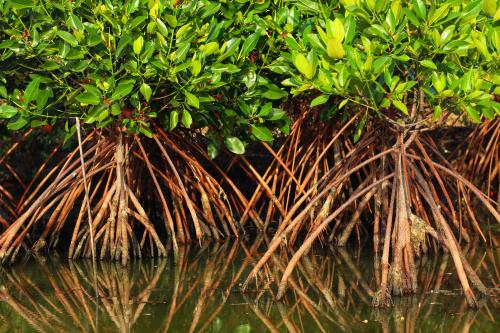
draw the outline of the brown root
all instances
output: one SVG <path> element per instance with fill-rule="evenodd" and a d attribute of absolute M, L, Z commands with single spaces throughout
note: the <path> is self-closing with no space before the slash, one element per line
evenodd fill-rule
<path fill-rule="evenodd" d="M 298 248 L 283 272 L 278 288 L 277 299 L 283 297 L 292 272 L 300 260 L 317 241 L 323 242 L 326 234 L 332 241 L 340 230 L 338 246 L 345 246 L 355 230 L 359 240 L 359 229 L 363 227 L 374 228 L 374 241 L 378 242 L 380 230 L 385 229 L 381 285 L 373 304 L 390 304 L 384 296 L 388 290 L 391 295 L 408 295 L 417 292 L 417 270 L 414 257 L 430 250 L 429 233 L 435 230 L 444 241 L 443 246 L 451 253 L 469 305 L 475 307 L 477 303 L 469 283 L 470 279 L 480 292 L 484 286 L 470 269 L 460 250 L 460 241 L 469 242 L 473 234 L 484 236 L 470 206 L 472 194 L 481 201 L 496 220 L 500 221 L 496 208 L 482 193 L 456 171 L 437 149 L 432 137 L 418 130 L 396 129 L 392 145 L 386 139 L 391 133 L 385 125 L 368 127 L 358 143 L 353 146 L 348 136 L 350 123 L 337 131 L 333 128 L 330 133 L 323 128 L 308 141 L 301 138 L 302 132 L 306 130 L 306 120 L 299 118 L 288 140 L 277 152 L 272 152 L 274 161 L 264 175 L 257 177 L 257 189 L 249 203 L 261 210 L 260 205 L 265 204 L 267 213 L 265 225 L 269 224 L 270 217 L 279 221 L 267 250 L 256 264 L 243 285 L 244 290 L 277 250 L 283 246 L 292 247 L 301 240 Z M 375 215 L 374 223 L 367 225 L 364 219 Z M 458 208 L 451 198 L 457 198 L 461 204 Z"/>
<path fill-rule="evenodd" d="M 77 148 L 70 152 L 63 161 L 55 165 L 44 163 L 36 174 L 38 185 L 25 194 L 19 204 L 19 217 L 5 226 L 5 230 L 0 234 L 0 259 L 2 263 L 13 262 L 21 248 L 31 248 L 31 252 L 38 252 L 45 248 L 57 246 L 61 233 L 70 233 L 68 258 L 90 257 L 93 249 L 90 241 L 94 238 L 99 259 L 112 258 L 126 264 L 131 257 L 152 256 L 167 256 L 166 244 L 161 238 L 170 235 L 176 258 L 178 250 L 178 242 L 190 239 L 192 233 L 200 242 L 204 237 L 217 239 L 239 235 L 229 201 L 236 203 L 235 208 L 240 209 L 246 203 L 238 201 L 241 194 L 234 191 L 227 192 L 202 163 L 207 157 L 199 153 L 204 149 L 195 147 L 191 140 L 182 139 L 182 134 L 168 134 L 158 128 L 158 133 L 145 146 L 144 139 L 130 136 L 125 138 L 119 131 L 115 133 L 92 131 L 83 140 L 83 168 Z M 89 197 L 91 212 L 88 216 L 85 196 Z M 84 188 L 84 172 L 88 183 L 88 192 Z M 76 223 L 69 225 L 71 219 L 76 219 Z M 182 234 L 182 238 L 178 239 L 177 234 Z M 156 214 L 159 218 L 151 219 Z M 91 224 L 86 222 L 90 218 Z"/>

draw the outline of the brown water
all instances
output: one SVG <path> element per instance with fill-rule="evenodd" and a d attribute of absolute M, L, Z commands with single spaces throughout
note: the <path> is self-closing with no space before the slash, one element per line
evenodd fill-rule
<path fill-rule="evenodd" d="M 261 245 L 248 246 L 233 242 L 203 246 L 195 245 L 181 249 L 177 265 L 172 260 L 144 259 L 135 261 L 124 269 L 118 263 L 104 262 L 98 263 L 94 274 L 91 262 L 86 260 L 69 262 L 58 258 L 32 260 L 10 268 L 0 269 L 0 332 L 238 332 L 434 332 L 500 332 L 500 310 L 498 298 L 490 298 L 477 310 L 468 309 L 458 287 L 452 260 L 448 255 L 430 256 L 419 261 L 419 293 L 413 297 L 394 299 L 394 307 L 387 310 L 370 309 L 369 303 L 377 284 L 378 264 L 370 251 L 355 250 L 351 251 L 315 250 L 300 263 L 289 284 L 290 288 L 284 300 L 280 302 L 274 301 L 275 287 L 273 280 L 281 276 L 280 257 L 273 257 L 274 264 L 264 273 L 257 289 L 254 284 L 245 294 L 239 288 L 252 266 L 253 259 L 263 252 Z M 500 249 L 486 250 L 472 247 L 467 253 L 470 261 L 488 287 L 498 288 L 500 280 L 497 268 Z M 98 297 L 96 301 L 95 275 L 97 279 Z M 283 251 L 282 256 L 291 256 Z"/>

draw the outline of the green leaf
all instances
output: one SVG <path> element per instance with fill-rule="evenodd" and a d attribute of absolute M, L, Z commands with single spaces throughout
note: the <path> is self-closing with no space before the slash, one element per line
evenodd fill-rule
<path fill-rule="evenodd" d="M 313 78 L 315 74 L 315 70 L 313 64 L 310 63 L 304 55 L 299 53 L 295 58 L 294 63 L 295 67 L 296 66 L 300 73 L 302 73 L 306 78 L 311 79 Z"/>
<path fill-rule="evenodd" d="M 145 126 L 140 126 L 139 128 L 139 132 L 146 136 L 146 137 L 153 138 L 153 134 L 150 128 Z"/>
<path fill-rule="evenodd" d="M 329 20 L 329 24 L 327 25 L 327 29 L 328 37 L 330 38 L 334 38 L 341 42 L 344 40 L 345 36 L 345 32 L 343 23 L 337 18 L 336 17 L 334 21 Z"/>
<path fill-rule="evenodd" d="M 59 30 L 58 32 L 57 30 L 57 35 L 62 39 L 72 46 L 75 47 L 78 45 L 78 42 L 75 36 L 74 36 L 70 33 L 66 31 L 63 31 Z"/>
<path fill-rule="evenodd" d="M 84 92 L 75 97 L 75 99 L 81 103 L 86 104 L 97 105 L 101 102 L 100 101 L 99 97 L 93 94 L 88 92 Z"/>
<path fill-rule="evenodd" d="M 7 125 L 7 127 L 9 130 L 16 131 L 21 129 L 26 126 L 29 122 L 29 119 L 23 116 L 22 116 L 14 120 L 12 119 Z"/>
<path fill-rule="evenodd" d="M 449 4 L 446 3 L 444 4 L 434 11 L 433 15 L 430 17 L 429 22 L 431 25 L 436 22 L 437 22 L 447 15 L 447 14 L 449 10 Z"/>
<path fill-rule="evenodd" d="M 484 0 L 483 3 L 483 11 L 489 16 L 495 16 L 495 14 L 497 10 L 497 0 Z"/>
<path fill-rule="evenodd" d="M 393 100 L 392 103 L 394 106 L 406 115 L 408 115 L 408 110 L 405 104 L 398 100 Z"/>
<path fill-rule="evenodd" d="M 455 29 L 455 25 L 451 25 L 444 29 L 440 36 L 441 37 L 440 39 L 441 45 L 445 44 L 449 42 L 453 36 L 454 31 Z"/>
<path fill-rule="evenodd" d="M 194 77 L 198 76 L 199 72 L 200 73 L 202 66 L 201 61 L 197 59 L 193 59 L 191 62 L 191 72 Z"/>
<path fill-rule="evenodd" d="M 461 86 L 463 91 L 467 93 L 468 93 L 471 91 L 473 84 L 473 69 L 471 69 L 462 77 L 461 82 Z"/>
<path fill-rule="evenodd" d="M 471 107 L 466 107 L 466 112 L 469 118 L 475 123 L 481 123 L 481 117 L 478 111 L 475 109 Z"/>
<path fill-rule="evenodd" d="M 165 37 L 169 37 L 168 30 L 165 24 L 160 18 L 156 18 L 156 25 L 159 32 Z"/>
<path fill-rule="evenodd" d="M 434 107 L 433 118 L 434 121 L 438 120 L 440 117 L 442 113 L 442 107 L 439 105 L 438 105 Z"/>
<path fill-rule="evenodd" d="M 287 96 L 287 92 L 282 90 L 268 90 L 262 94 L 262 98 L 263 97 L 267 99 L 275 100 L 280 99 L 286 96 Z"/>
<path fill-rule="evenodd" d="M 138 55 L 139 54 L 141 53 L 144 43 L 144 39 L 143 36 L 140 36 L 134 40 L 133 45 L 133 49 L 134 53 Z"/>
<path fill-rule="evenodd" d="M 149 102 L 150 99 L 152 94 L 152 90 L 150 86 L 146 83 L 144 81 L 140 87 L 140 91 L 143 96 L 144 96 L 145 100 Z"/>
<path fill-rule="evenodd" d="M 355 130 L 354 138 L 353 139 L 355 143 L 359 140 L 363 131 L 368 115 L 366 112 L 365 114 L 361 120 L 358 124 Z"/>
<path fill-rule="evenodd" d="M 102 96 L 101 92 L 96 86 L 88 84 L 83 85 L 83 87 L 85 90 L 87 92 L 99 97 Z"/>
<path fill-rule="evenodd" d="M 9 119 L 13 117 L 17 114 L 19 110 L 16 108 L 12 106 L 5 104 L 1 105 L 0 106 L 0 119 Z"/>
<path fill-rule="evenodd" d="M 40 81 L 41 81 L 40 77 L 37 77 L 31 81 L 28 85 L 25 90 L 24 97 L 25 103 L 29 103 L 37 97 L 39 90 Z"/>
<path fill-rule="evenodd" d="M 118 103 L 114 103 L 113 105 L 112 103 L 111 109 L 111 113 L 113 116 L 117 116 L 121 114 L 121 108 L 119 104 Z"/>
<path fill-rule="evenodd" d="M 223 45 L 220 49 L 220 53 L 222 54 L 218 57 L 217 61 L 219 62 L 233 55 L 236 51 L 238 47 L 240 42 L 240 38 L 233 38 L 223 44 Z"/>
<path fill-rule="evenodd" d="M 13 9 L 20 9 L 33 8 L 35 5 L 35 1 L 33 0 L 9 0 L 7 1 Z"/>
<path fill-rule="evenodd" d="M 271 141 L 273 140 L 273 136 L 271 131 L 267 128 L 262 126 L 252 125 L 251 124 L 251 129 L 252 133 L 258 140 L 263 141 Z"/>
<path fill-rule="evenodd" d="M 115 57 L 116 58 L 118 58 L 121 54 L 123 50 L 126 46 L 132 42 L 133 38 L 128 34 L 124 34 L 120 39 L 116 48 Z"/>
<path fill-rule="evenodd" d="M 192 119 L 191 115 L 187 110 L 183 110 L 182 113 L 182 123 L 184 127 L 189 128 L 191 127 L 192 123 Z"/>
<path fill-rule="evenodd" d="M 339 110 L 342 109 L 349 101 L 349 99 L 345 99 L 340 103 L 339 104 L 338 108 Z"/>
<path fill-rule="evenodd" d="M 169 25 L 173 28 L 175 28 L 177 25 L 177 18 L 175 16 L 171 15 L 165 15 L 165 19 Z M 179 35 L 178 37 L 180 37 Z"/>
<path fill-rule="evenodd" d="M 428 59 L 420 61 L 420 64 L 424 67 L 432 69 L 437 70 L 437 67 L 432 60 Z"/>
<path fill-rule="evenodd" d="M 227 137 L 224 141 L 225 145 L 232 153 L 240 155 L 245 153 L 245 147 L 243 143 L 239 138 L 235 137 Z"/>
<path fill-rule="evenodd" d="M 83 30 L 84 28 L 84 27 L 81 21 L 77 16 L 70 12 L 68 21 L 70 26 L 74 29 L 79 30 Z"/>
<path fill-rule="evenodd" d="M 413 0 L 413 9 L 418 16 L 422 19 L 425 19 L 427 14 L 427 12 L 425 2 L 424 0 Z"/>
<path fill-rule="evenodd" d="M 256 46 L 260 37 L 260 31 L 256 31 L 247 38 L 244 42 L 241 49 L 241 56 L 245 56 L 249 54 Z"/>
<path fill-rule="evenodd" d="M 177 126 L 178 122 L 178 112 L 174 110 L 170 112 L 169 123 L 169 128 L 171 132 Z"/>
<path fill-rule="evenodd" d="M 350 43 L 353 39 L 356 33 L 356 20 L 354 19 L 354 15 L 349 15 L 346 20 L 345 31 L 345 43 Z"/>
<path fill-rule="evenodd" d="M 289 36 L 285 38 L 285 41 L 291 50 L 295 51 L 299 51 L 301 48 L 300 46 L 294 38 L 290 36 Z"/>
<path fill-rule="evenodd" d="M 251 332 L 251 328 L 250 324 L 245 324 L 237 326 L 233 332 L 234 333 L 249 333 Z"/>
<path fill-rule="evenodd" d="M 238 72 L 241 71 L 241 68 L 235 65 L 231 64 L 216 64 L 211 67 L 211 71 L 214 73 L 222 73 L 233 74 Z"/>
<path fill-rule="evenodd" d="M 437 92 L 440 93 L 446 88 L 446 81 L 442 79 L 442 77 L 435 72 L 433 72 L 431 78 L 433 85 Z"/>
<path fill-rule="evenodd" d="M 218 155 L 220 147 L 220 145 L 210 141 L 207 146 L 207 152 L 210 159 L 214 159 Z"/>
<path fill-rule="evenodd" d="M 206 56 L 213 54 L 219 50 L 219 44 L 216 42 L 210 42 L 206 44 L 201 46 L 200 47 L 200 51 Z"/>
<path fill-rule="evenodd" d="M 272 109 L 272 104 L 273 103 L 269 102 L 262 107 L 258 114 L 261 117 L 265 117 L 269 115 Z"/>
<path fill-rule="evenodd" d="M 122 98 L 130 94 L 132 91 L 134 87 L 134 84 L 132 83 L 120 83 L 116 88 L 111 97 L 112 100 L 117 100 Z"/>
<path fill-rule="evenodd" d="M 192 106 L 196 108 L 199 108 L 200 104 L 198 97 L 197 97 L 193 94 L 187 91 L 184 91 L 184 96 L 185 94 L 187 104 Z"/>
<path fill-rule="evenodd" d="M 327 47 L 327 53 L 330 58 L 337 59 L 343 58 L 345 55 L 345 51 L 342 44 L 337 38 L 333 37 L 328 40 Z"/>
<path fill-rule="evenodd" d="M 313 99 L 310 104 L 310 107 L 313 107 L 324 104 L 325 103 L 328 101 L 330 96 L 326 95 L 323 94 Z"/>

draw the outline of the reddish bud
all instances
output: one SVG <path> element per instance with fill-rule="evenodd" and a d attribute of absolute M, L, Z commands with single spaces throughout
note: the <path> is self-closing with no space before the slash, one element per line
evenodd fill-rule
<path fill-rule="evenodd" d="M 252 63 L 255 63 L 257 59 L 258 55 L 259 54 L 255 51 L 253 51 L 250 56 L 250 61 L 251 59 Z"/>
<path fill-rule="evenodd" d="M 53 125 L 49 124 L 46 124 L 41 127 L 42 132 L 46 133 L 44 134 L 49 134 L 51 133 L 53 129 Z"/>

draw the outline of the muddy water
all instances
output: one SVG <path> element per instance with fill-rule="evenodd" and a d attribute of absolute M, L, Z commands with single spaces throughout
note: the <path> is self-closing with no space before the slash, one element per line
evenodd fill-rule
<path fill-rule="evenodd" d="M 370 251 L 358 250 L 342 251 L 316 248 L 302 261 L 290 282 L 289 291 L 283 301 L 275 302 L 274 297 L 276 287 L 273 281 L 280 276 L 283 269 L 281 262 L 291 255 L 284 252 L 272 258 L 273 264 L 267 268 L 256 287 L 254 282 L 244 294 L 240 287 L 252 266 L 254 258 L 262 254 L 263 244 L 243 245 L 236 242 L 181 248 L 176 266 L 172 260 L 141 259 L 123 269 L 118 263 L 99 262 L 94 272 L 90 261 L 69 261 L 59 258 L 29 260 L 12 268 L 0 269 L 0 332 L 238 332 L 447 332 L 500 332 L 500 299 L 492 297 L 482 302 L 482 306 L 476 310 L 468 309 L 459 289 L 451 258 L 446 255 L 430 256 L 419 261 L 419 293 L 413 297 L 394 299 L 394 307 L 387 310 L 370 309 L 371 296 L 376 289 L 379 274 L 376 270 L 378 263 Z M 498 288 L 500 281 L 498 268 L 500 249 L 482 249 L 472 246 L 467 254 L 472 264 L 488 287 Z"/>

